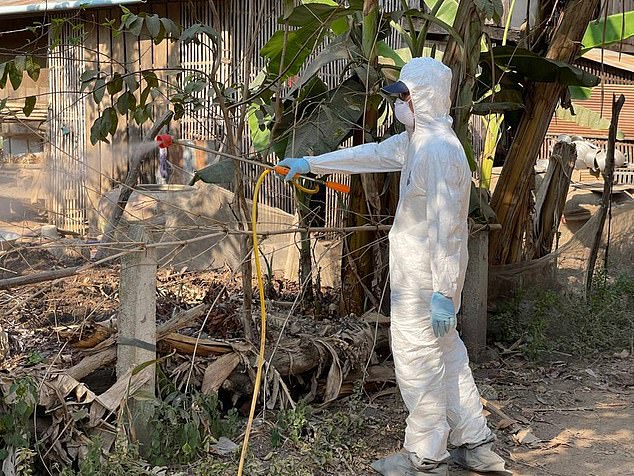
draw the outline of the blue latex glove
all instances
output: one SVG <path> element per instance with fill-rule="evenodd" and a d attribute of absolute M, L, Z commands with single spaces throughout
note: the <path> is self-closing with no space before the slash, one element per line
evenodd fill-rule
<path fill-rule="evenodd" d="M 284 167 L 290 169 L 284 180 L 287 182 L 291 181 L 297 174 L 302 175 L 306 174 L 310 172 L 310 167 L 309 163 L 306 159 L 302 158 L 286 158 L 281 161 L 276 165 Z"/>
<path fill-rule="evenodd" d="M 433 292 L 431 300 L 431 317 L 433 330 L 436 337 L 441 337 L 443 336 L 456 326 L 456 319 L 453 301 L 442 294 L 437 292 Z"/>

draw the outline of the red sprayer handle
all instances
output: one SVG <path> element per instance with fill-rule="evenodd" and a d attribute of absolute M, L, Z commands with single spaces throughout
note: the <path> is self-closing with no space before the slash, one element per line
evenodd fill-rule
<path fill-rule="evenodd" d="M 156 137 L 156 140 L 158 143 L 159 148 L 167 148 L 173 144 L 173 140 L 170 134 L 161 134 Z"/>

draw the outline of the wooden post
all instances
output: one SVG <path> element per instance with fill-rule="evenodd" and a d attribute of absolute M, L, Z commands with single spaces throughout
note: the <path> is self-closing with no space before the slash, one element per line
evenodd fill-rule
<path fill-rule="evenodd" d="M 487 322 L 488 269 L 488 241 L 489 233 L 487 229 L 473 234 L 469 237 L 468 248 L 469 258 L 463 291 L 460 324 L 461 335 L 472 361 L 477 362 L 481 359 L 486 346 Z"/>
<path fill-rule="evenodd" d="M 157 267 L 156 248 L 148 248 L 142 253 L 130 253 L 122 258 L 119 295 L 120 299 L 120 308 L 118 318 L 119 335 L 117 345 L 117 379 L 124 377 L 126 373 L 142 364 L 156 359 L 156 279 Z M 151 437 L 148 425 L 151 409 L 151 405 L 145 405 L 142 400 L 136 401 L 132 399 L 129 403 L 131 418 L 130 424 L 133 434 L 142 446 L 149 445 Z M 149 243 L 150 239 L 143 225 L 131 225 L 128 234 L 132 241 Z M 150 365 L 142 371 L 150 374 L 148 382 L 139 389 L 145 395 L 154 396 L 155 382 L 155 365 Z"/>
<path fill-rule="evenodd" d="M 609 129 L 608 142 L 605 169 L 603 173 L 604 181 L 604 188 L 602 197 L 601 206 L 598 212 L 599 216 L 599 223 L 597 229 L 597 234 L 594 238 L 591 248 L 586 276 L 586 299 L 590 301 L 595 265 L 602 237 L 606 218 L 610 205 L 614 177 L 615 147 L 619 116 L 626 98 L 621 94 L 618 100 L 613 94 L 612 114 Z M 607 266 L 607 257 L 605 263 Z"/>
<path fill-rule="evenodd" d="M 575 145 L 559 141 L 554 148 L 543 183 L 538 191 L 535 207 L 534 219 L 533 260 L 548 255 L 552 250 L 553 241 L 557 233 L 568 194 L 572 174 L 577 156 Z"/>

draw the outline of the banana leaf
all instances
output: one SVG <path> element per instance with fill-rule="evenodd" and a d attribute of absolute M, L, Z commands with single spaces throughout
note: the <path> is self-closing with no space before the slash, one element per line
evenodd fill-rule
<path fill-rule="evenodd" d="M 221 161 L 203 168 L 195 172 L 193 177 L 188 185 L 193 185 L 199 180 L 209 184 L 223 184 L 232 183 L 234 178 L 235 168 L 233 160 L 221 160 Z"/>
<path fill-rule="evenodd" d="M 453 25 L 455 18 L 458 6 L 458 0 L 425 0 L 424 4 L 425 3 L 429 10 L 433 10 L 436 5 L 439 1 L 442 1 L 442 4 L 437 12 L 435 16 L 440 20 L 449 25 Z"/>
<path fill-rule="evenodd" d="M 556 82 L 568 86 L 576 86 L 593 87 L 599 84 L 600 79 L 596 76 L 564 62 L 545 58 L 525 49 L 508 46 L 493 47 L 491 51 L 482 54 L 480 59 L 481 63 L 490 62 L 491 54 L 497 65 L 517 73 L 534 82 Z"/>
<path fill-rule="evenodd" d="M 317 155 L 335 150 L 357 125 L 364 109 L 366 99 L 364 87 L 357 81 L 349 79 L 340 86 L 331 91 L 327 100 L 320 103 L 312 113 L 295 128 L 287 147 L 285 155 L 290 156 Z"/>
<path fill-rule="evenodd" d="M 595 130 L 601 130 L 605 131 L 609 130 L 610 122 L 606 117 L 602 117 L 600 113 L 585 107 L 577 103 L 573 103 L 575 113 L 574 115 L 567 109 L 560 107 L 557 108 L 556 115 L 558 119 L 573 122 L 580 126 Z M 617 140 L 623 140 L 625 137 L 623 131 L 617 131 Z"/>
<path fill-rule="evenodd" d="M 495 113 L 501 113 L 514 110 L 523 109 L 524 105 L 521 91 L 517 89 L 503 89 L 494 95 L 486 97 L 473 104 L 472 111 L 474 114 L 481 115 Z"/>
<path fill-rule="evenodd" d="M 607 22 L 602 18 L 598 20 L 590 22 L 582 39 L 582 54 L 593 48 L 603 47 L 618 43 L 630 37 L 634 36 L 634 10 L 607 16 Z"/>

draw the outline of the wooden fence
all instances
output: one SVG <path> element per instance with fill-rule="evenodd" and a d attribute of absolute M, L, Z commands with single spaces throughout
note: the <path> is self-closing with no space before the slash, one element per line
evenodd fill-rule
<path fill-rule="evenodd" d="M 214 59 L 208 39 L 184 45 L 165 41 L 156 46 L 148 36 L 118 35 L 105 22 L 121 17 L 121 10 L 115 7 L 72 13 L 84 23 L 81 41 L 77 42 L 77 32 L 67 26 L 62 33 L 61 46 L 51 51 L 48 59 L 52 102 L 49 111 L 50 132 L 51 210 L 52 221 L 61 228 L 84 233 L 88 223 L 95 224 L 99 219 L 97 205 L 100 197 L 123 179 L 127 171 L 129 159 L 150 125 L 137 126 L 130 117 L 120 121 L 111 144 L 98 143 L 94 147 L 90 142 L 90 126 L 104 108 L 110 106 L 108 94 L 98 106 L 80 94 L 79 76 L 85 69 L 97 69 L 108 74 L 130 72 L 142 69 L 155 69 L 160 81 L 167 81 L 168 69 L 180 67 L 211 74 Z M 222 43 L 220 81 L 227 87 L 237 87 L 244 81 L 252 81 L 265 64 L 258 52 L 279 26 L 277 22 L 283 8 L 282 0 L 227 0 L 216 3 L 218 15 L 215 19 L 208 0 L 169 1 L 155 0 L 133 8 L 133 12 L 145 11 L 168 17 L 186 27 L 198 22 L 213 25 L 220 31 Z M 218 110 L 212 103 L 212 87 L 200 93 L 207 106 L 170 124 L 169 132 L 182 139 L 197 140 L 219 147 L 225 138 L 224 125 Z M 294 213 L 291 188 L 270 175 L 262 187 L 262 203 Z M 341 226 L 347 203 L 330 190 L 326 190 L 325 226 Z M 343 70 L 343 61 L 325 67 L 321 77 L 331 88 L 340 83 Z M 157 182 L 157 158 L 144 164 L 141 180 L 145 183 Z M 243 169 L 247 194 L 252 190 L 252 185 L 262 169 L 246 164 Z M 381 5 L 386 12 L 402 8 L 400 0 L 382 0 Z M 166 101 L 156 100 L 152 103 L 156 117 L 168 107 Z M 400 40 L 395 31 L 388 41 L 393 47 L 401 47 Z M 481 151 L 481 137 L 475 134 L 475 152 Z M 248 136 L 243 139 L 242 150 L 252 150 Z M 254 52 L 251 63 L 245 62 L 250 50 Z M 418 7 L 421 1 L 409 1 L 411 7 Z M 182 74 L 179 79 L 181 87 L 186 79 Z M 267 157 L 267 161 L 275 161 L 274 157 Z M 347 177 L 335 177 L 342 182 Z M 634 157 L 628 148 L 628 157 Z"/>

